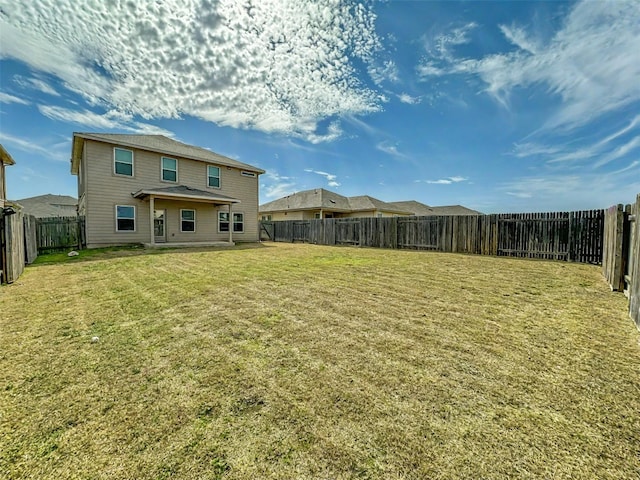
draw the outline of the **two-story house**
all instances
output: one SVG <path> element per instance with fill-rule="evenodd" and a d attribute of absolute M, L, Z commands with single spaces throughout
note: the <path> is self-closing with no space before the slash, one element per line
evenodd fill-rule
<path fill-rule="evenodd" d="M 161 135 L 106 134 L 100 133 L 74 133 L 72 146 L 71 173 L 78 176 L 78 213 L 85 216 L 87 248 L 113 245 L 134 244 L 186 244 L 199 245 L 258 241 L 258 178 L 264 171 L 205 149 L 185 144 Z"/>

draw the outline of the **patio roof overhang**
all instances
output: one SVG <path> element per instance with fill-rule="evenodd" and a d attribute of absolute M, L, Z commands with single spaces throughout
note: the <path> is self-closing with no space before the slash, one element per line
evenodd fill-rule
<path fill-rule="evenodd" d="M 149 188 L 141 189 L 136 192 L 132 193 L 133 198 L 144 199 L 151 197 L 157 199 L 181 201 L 190 201 L 207 203 L 221 205 L 228 205 L 242 203 L 239 199 L 220 194 L 205 191 L 185 186 L 173 186 L 162 188 Z"/>

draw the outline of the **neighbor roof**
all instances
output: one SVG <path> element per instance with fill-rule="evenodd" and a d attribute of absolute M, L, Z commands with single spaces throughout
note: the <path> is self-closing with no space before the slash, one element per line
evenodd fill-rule
<path fill-rule="evenodd" d="M 206 162 L 239 168 L 260 174 L 264 173 L 264 170 L 218 154 L 203 148 L 182 143 L 162 135 L 113 134 L 103 133 L 87 133 L 75 132 L 73 140 L 71 166 L 71 172 L 77 175 L 79 162 L 82 154 L 82 145 L 85 140 L 92 140 L 144 150 Z"/>
<path fill-rule="evenodd" d="M 430 206 L 414 200 L 407 201 L 389 202 L 392 205 L 409 211 L 418 216 L 447 215 L 482 215 L 482 213 L 460 205 L 442 206 Z"/>
<path fill-rule="evenodd" d="M 401 209 L 368 195 L 348 197 L 320 188 L 298 192 L 259 206 L 259 212 L 289 211 L 300 210 L 319 210 L 319 209 L 342 212 L 377 210 L 401 214 L 411 214 L 405 209 Z"/>
<path fill-rule="evenodd" d="M 11 156 L 6 150 L 2 144 L 0 144 L 0 162 L 1 162 L 5 165 L 13 165 L 16 163 L 15 162 Z"/>
<path fill-rule="evenodd" d="M 264 204 L 259 207 L 259 212 L 268 211 L 307 210 L 325 209 L 335 211 L 340 211 L 347 212 L 351 210 L 348 199 L 349 198 L 333 192 L 321 188 L 298 192 Z"/>
<path fill-rule="evenodd" d="M 400 214 L 410 215 L 411 211 L 407 209 L 399 207 L 390 203 L 382 201 L 373 197 L 366 195 L 361 196 L 347 197 L 352 210 L 355 211 L 376 210 Z"/>
<path fill-rule="evenodd" d="M 70 196 L 60 195 L 46 194 L 43 195 L 16 200 L 16 202 L 23 207 L 23 213 L 40 218 L 50 217 L 73 216 L 77 215 L 77 202 L 76 198 Z"/>

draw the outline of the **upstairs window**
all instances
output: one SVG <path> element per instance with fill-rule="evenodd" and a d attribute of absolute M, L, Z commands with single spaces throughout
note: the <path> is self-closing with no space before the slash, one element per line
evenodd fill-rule
<path fill-rule="evenodd" d="M 220 169 L 221 168 L 209 165 L 207 167 L 207 183 L 208 187 L 216 188 L 220 188 Z"/>
<path fill-rule="evenodd" d="M 233 233 L 243 233 L 244 229 L 243 227 L 244 223 L 244 217 L 243 213 L 233 213 Z M 229 212 L 219 212 L 219 232 L 229 232 Z"/>
<path fill-rule="evenodd" d="M 169 182 L 177 182 L 177 160 L 172 158 L 165 157 L 161 157 L 161 180 Z"/>
<path fill-rule="evenodd" d="M 116 232 L 129 231 L 135 231 L 135 206 L 121 205 L 116 205 Z"/>
<path fill-rule="evenodd" d="M 189 209 L 181 209 L 181 232 L 195 232 L 195 210 Z"/>
<path fill-rule="evenodd" d="M 134 173 L 134 164 L 133 151 L 120 148 L 114 148 L 114 170 L 115 174 L 119 175 L 128 176 L 132 177 Z"/>

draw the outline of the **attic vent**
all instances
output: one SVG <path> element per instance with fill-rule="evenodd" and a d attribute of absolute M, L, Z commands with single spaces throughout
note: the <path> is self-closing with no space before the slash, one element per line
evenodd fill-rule
<path fill-rule="evenodd" d="M 328 200 L 331 201 L 329 202 L 334 204 L 337 203 L 333 200 L 332 199 Z"/>
<path fill-rule="evenodd" d="M 247 171 L 241 171 L 241 175 L 247 177 L 256 177 L 256 173 Z"/>

